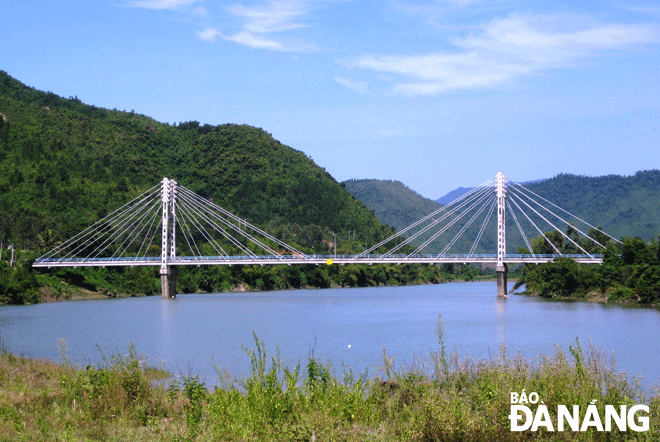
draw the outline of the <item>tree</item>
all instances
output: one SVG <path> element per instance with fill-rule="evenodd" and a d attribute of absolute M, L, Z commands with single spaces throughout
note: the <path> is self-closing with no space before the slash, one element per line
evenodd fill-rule
<path fill-rule="evenodd" d="M 646 243 L 641 238 L 637 237 L 635 238 L 629 238 L 625 240 L 622 249 L 622 257 L 624 264 L 637 266 L 640 265 L 651 264 L 653 261 L 653 257 Z"/>

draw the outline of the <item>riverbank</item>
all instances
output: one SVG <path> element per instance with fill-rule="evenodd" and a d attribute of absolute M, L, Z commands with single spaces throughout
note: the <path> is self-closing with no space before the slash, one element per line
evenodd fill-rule
<path fill-rule="evenodd" d="M 503 347 L 499 356 L 488 361 L 477 361 L 446 353 L 443 342 L 444 327 L 440 321 L 436 328 L 441 351 L 431 353 L 425 361 L 418 360 L 411 366 L 395 369 L 385 353 L 385 376 L 368 378 L 345 370 L 340 377 L 335 376 L 331 367 L 310 356 L 304 366 L 286 367 L 278 356 L 271 358 L 266 354 L 264 343 L 255 337 L 254 346 L 246 351 L 252 367 L 251 375 L 241 380 L 222 378 L 222 386 L 211 391 L 195 376 L 183 376 L 159 382 L 164 373 L 153 369 L 132 348 L 127 357 L 112 353 L 102 365 L 81 367 L 16 356 L 3 351 L 0 359 L 0 440 L 99 440 L 134 441 L 257 440 L 438 441 L 621 440 L 656 441 L 659 433 L 660 397 L 656 391 L 644 392 L 638 384 L 617 373 L 602 352 L 592 347 L 584 350 L 578 340 L 571 346 L 569 356 L 557 347 L 556 353 L 533 363 L 520 356 L 509 356 Z M 557 423 L 556 409 L 559 404 L 579 405 L 581 410 L 594 403 L 603 423 L 605 406 L 648 404 L 650 419 L 647 432 L 598 431 L 593 425 L 585 432 L 549 432 L 547 426 L 539 432 L 512 432 L 509 419 L 512 393 L 535 392 L 547 407 L 551 421 Z M 535 411 L 539 404 L 529 405 Z"/>
<path fill-rule="evenodd" d="M 513 286 L 514 290 L 524 285 L 527 293 L 545 298 L 591 301 L 605 301 L 611 304 L 623 304 L 655 306 L 660 305 L 660 249 L 657 242 L 652 242 L 648 245 L 638 239 L 626 239 L 620 251 L 607 249 L 601 266 L 580 265 L 569 258 L 556 258 L 552 261 L 539 265 L 524 265 L 518 282 Z"/>
<path fill-rule="evenodd" d="M 311 288 L 340 288 L 402 286 L 439 283 L 457 280 L 470 280 L 477 275 L 476 271 L 459 274 L 445 272 L 440 266 L 428 264 L 370 265 L 349 264 L 345 265 L 331 265 L 259 266 L 255 265 L 235 266 L 180 266 L 177 281 L 177 290 L 181 293 L 251 292 Z M 0 304 L 34 304 L 42 302 L 55 302 L 73 299 L 95 299 L 160 295 L 160 276 L 157 268 L 145 267 L 110 268 L 71 268 L 33 269 L 29 260 L 24 260 L 11 267 L 0 261 Z"/>
<path fill-rule="evenodd" d="M 640 307 L 660 309 L 660 300 L 649 303 L 650 302 L 640 302 L 634 298 L 629 298 L 621 299 L 612 295 L 613 290 L 611 289 L 604 293 L 600 291 L 594 291 L 584 294 L 574 294 L 566 296 L 544 296 L 540 293 L 528 290 L 520 292 L 516 292 L 512 289 L 509 293 L 511 295 L 516 295 L 546 299 L 551 299 L 555 301 L 568 302 L 589 302 L 612 305 L 622 305 L 634 307 Z"/>

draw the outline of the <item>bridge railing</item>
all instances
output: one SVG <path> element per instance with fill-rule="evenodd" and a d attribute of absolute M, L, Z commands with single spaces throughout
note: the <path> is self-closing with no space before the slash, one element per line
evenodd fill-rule
<path fill-rule="evenodd" d="M 507 254 L 504 259 L 512 259 L 516 260 L 521 259 L 554 259 L 560 257 L 574 259 L 588 259 L 592 258 L 597 259 L 602 259 L 604 255 L 600 254 L 595 254 L 591 255 L 583 254 L 565 254 L 561 255 L 553 254 L 534 254 L 536 255 L 528 254 Z"/>
<path fill-rule="evenodd" d="M 358 255 L 314 255 L 267 255 L 251 256 L 247 255 L 231 256 L 177 256 L 169 260 L 169 265 L 222 264 L 286 264 L 291 263 L 302 264 L 306 263 L 317 264 L 333 261 L 341 264 L 360 263 L 398 263 L 431 262 L 435 261 L 450 263 L 492 263 L 497 261 L 497 254 L 418 254 L 414 255 L 398 254 L 384 255 L 380 254 Z M 160 257 L 109 257 L 105 258 L 38 258 L 34 264 L 40 267 L 69 265 L 74 266 L 97 265 L 95 266 L 116 265 L 158 265 L 162 262 Z M 506 254 L 505 261 L 510 263 L 539 262 L 547 262 L 561 256 L 584 262 L 602 261 L 603 255 L 570 254 L 566 255 L 540 254 L 535 255 L 527 254 Z"/>
<path fill-rule="evenodd" d="M 35 263 L 43 264 L 54 263 L 60 263 L 64 262 L 69 263 L 100 262 L 124 262 L 128 263 L 133 262 L 142 262 L 146 261 L 155 262 L 160 262 L 162 258 L 158 257 L 106 257 L 104 258 L 39 258 L 35 260 Z"/>

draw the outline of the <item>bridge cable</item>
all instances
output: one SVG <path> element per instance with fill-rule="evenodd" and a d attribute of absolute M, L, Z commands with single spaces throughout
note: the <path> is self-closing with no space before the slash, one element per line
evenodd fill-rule
<path fill-rule="evenodd" d="M 523 239 L 528 248 L 529 251 L 533 258 L 536 258 L 535 253 L 528 239 L 523 230 L 513 209 L 508 200 L 507 199 L 506 204 L 506 205 L 514 220 Z"/>
<path fill-rule="evenodd" d="M 243 244 L 231 235 L 223 228 L 213 221 L 212 216 L 220 220 L 226 224 L 231 225 L 228 221 L 214 213 L 208 211 L 207 207 L 198 207 L 198 203 L 192 200 L 182 192 L 180 194 L 181 198 L 189 204 L 188 209 L 197 217 L 204 221 L 217 232 L 219 233 L 239 250 L 245 252 L 253 258 L 257 256 Z M 192 217 L 191 221 L 200 231 L 211 244 L 215 243 L 220 249 L 224 251 L 222 247 L 208 232 L 201 223 L 199 219 Z M 225 251 L 225 256 L 230 256 L 226 253 Z M 213 246 L 216 250 L 218 252 L 217 248 Z"/>
<path fill-rule="evenodd" d="M 138 223 L 141 218 L 134 219 L 136 215 L 140 214 L 144 209 L 144 207 L 140 207 L 136 212 L 131 212 L 118 224 L 112 227 L 108 234 L 107 238 L 94 250 L 84 259 L 96 258 L 108 248 L 117 238 L 121 238 L 129 229 Z M 159 204 L 159 203 L 156 199 L 147 210 L 150 210 Z M 121 248 L 126 241 L 131 236 L 129 235 L 120 246 Z M 102 246 L 103 248 L 99 250 Z"/>
<path fill-rule="evenodd" d="M 254 226 L 216 205 L 210 201 L 203 198 L 183 186 L 179 186 L 187 192 L 190 203 L 194 205 L 198 210 L 203 211 L 224 224 L 231 229 L 260 247 L 275 256 L 279 256 L 279 254 L 271 248 L 263 243 L 259 240 L 245 231 L 240 229 L 240 224 L 243 223 L 246 229 L 250 226 L 250 229 L 271 240 L 291 251 L 295 249 Z M 225 230 L 213 222 L 207 216 L 206 220 L 209 224 L 214 225 L 219 232 Z M 239 223 L 239 228 L 228 220 L 221 216 L 221 214 L 233 219 Z M 235 245 L 238 247 L 239 242 L 232 236 L 225 232 L 227 240 L 236 241 Z M 218 212 L 210 210 L 213 209 Z"/>
<path fill-rule="evenodd" d="M 472 203 L 468 208 L 463 211 L 454 218 L 423 243 L 415 250 L 408 256 L 410 257 L 418 253 L 426 247 L 455 224 L 459 221 L 466 215 L 474 208 L 478 205 L 482 203 L 485 199 L 489 199 L 489 192 L 484 192 L 477 201 Z M 458 233 L 461 235 L 462 231 Z M 444 252 L 440 254 L 444 254 Z"/>
<path fill-rule="evenodd" d="M 446 205 L 441 207 L 433 212 L 400 231 L 394 234 L 362 252 L 354 257 L 355 260 L 369 254 L 378 248 L 386 244 L 392 240 L 400 236 L 437 215 L 441 212 L 444 211 L 453 205 L 466 198 L 476 192 L 481 190 L 481 188 L 487 184 L 492 184 L 494 179 L 491 179 L 472 189 L 463 195 Z"/>
<path fill-rule="evenodd" d="M 590 227 L 607 236 L 611 239 L 620 244 L 622 244 L 621 241 L 613 237 L 606 232 L 592 225 L 555 204 L 523 186 L 519 183 L 511 180 L 511 183 L 525 190 L 530 193 L 555 207 L 560 210 L 585 224 Z M 585 236 L 589 236 L 585 234 Z M 600 246 L 604 248 L 606 247 Z"/>
<path fill-rule="evenodd" d="M 563 236 L 567 239 L 574 245 L 590 257 L 593 258 L 593 256 L 571 238 L 549 221 L 532 208 L 532 210 L 549 224 L 556 230 L 560 232 L 562 236 Z M 535 203 L 539 206 L 544 209 L 557 218 L 568 225 L 571 225 L 551 211 L 532 199 L 529 199 Z M 510 191 L 510 195 L 513 197 L 519 198 L 523 203 L 527 204 L 524 200 L 520 199 L 520 196 Z M 596 240 L 595 242 L 600 245 Z M 572 227 L 577 230 L 574 226 Z M 590 239 L 592 238 L 586 236 Z M 532 207 L 528 205 L 528 207 Z"/>
<path fill-rule="evenodd" d="M 130 216 L 135 210 L 139 210 L 146 204 L 151 204 L 159 198 L 158 194 L 153 193 L 150 195 L 142 194 L 145 196 L 136 202 L 132 206 L 128 207 L 123 211 L 111 217 L 109 216 L 103 219 L 101 224 L 96 229 L 91 231 L 86 235 L 88 238 L 80 242 L 77 247 L 73 249 L 62 258 L 65 259 L 92 245 L 93 243 L 101 240 L 111 233 L 108 232 L 112 231 L 118 223 L 122 223 L 124 218 Z M 142 204 L 141 208 L 137 205 Z M 86 237 L 82 237 L 81 241 Z M 89 258 L 89 255 L 88 255 L 85 259 Z"/>
<path fill-rule="evenodd" d="M 60 251 L 65 249 L 78 240 L 88 235 L 98 225 L 107 222 L 107 218 L 110 218 L 118 212 L 123 211 L 128 206 L 135 204 L 134 203 L 160 186 L 156 185 L 125 204 L 119 208 L 112 212 L 102 219 L 91 225 L 68 240 L 57 246 L 40 257 L 39 259 L 46 259 L 46 257 L 51 256 Z"/>
<path fill-rule="evenodd" d="M 179 208 L 182 215 L 179 222 L 179 226 L 182 233 L 191 253 L 197 261 L 197 256 L 201 257 L 202 254 L 198 247 L 194 237 L 195 236 L 192 230 L 191 226 L 197 228 L 197 231 L 206 237 L 200 230 L 195 220 L 190 208 L 185 204 L 181 204 L 181 200 L 177 198 L 177 207 Z M 211 245 L 220 256 L 228 256 L 228 255 L 221 246 L 219 250 L 211 241 Z M 197 250 L 197 255 L 195 255 L 195 250 Z M 185 234 L 187 230 L 188 234 Z"/>
<path fill-rule="evenodd" d="M 485 218 L 469 252 L 468 257 L 469 259 L 473 255 L 479 242 L 480 242 L 482 236 L 491 217 L 494 212 L 497 202 L 497 198 L 495 197 L 494 201 L 493 201 L 489 210 Z"/>
<path fill-rule="evenodd" d="M 219 251 L 212 241 L 212 240 L 203 227 L 201 230 L 198 223 L 194 218 L 194 211 L 191 215 L 191 209 L 186 205 L 181 203 L 180 197 L 177 201 L 176 207 L 179 209 L 177 213 L 182 215 L 177 219 L 181 231 L 188 245 L 190 252 L 195 258 L 196 261 L 198 256 L 202 257 L 202 254 L 198 247 L 196 242 L 194 239 L 194 235 L 190 226 L 191 223 L 197 230 L 201 234 L 210 242 L 212 247 L 216 250 L 217 253 L 227 255 L 223 248 L 221 246 Z M 195 255 L 195 250 L 197 250 L 197 255 Z M 187 229 L 188 234 L 185 233 Z"/>
<path fill-rule="evenodd" d="M 144 247 L 144 252 L 143 258 L 144 256 L 145 258 L 156 234 L 157 227 L 154 229 L 155 221 L 159 215 L 161 211 L 160 210 L 154 211 L 149 229 L 148 229 L 143 241 L 137 254 L 138 258 L 139 257 Z M 150 239 L 145 249 L 144 246 L 147 239 Z M 153 228 L 154 231 L 151 235 L 150 233 Z"/>
<path fill-rule="evenodd" d="M 191 201 L 198 209 L 198 215 L 211 225 L 216 231 L 221 234 L 238 248 L 253 257 L 257 256 L 238 240 L 228 233 L 225 229 L 218 225 L 210 218 L 204 214 L 205 211 L 209 216 L 222 222 L 236 232 L 240 233 L 244 237 L 270 254 L 281 259 L 279 254 L 274 250 L 253 236 L 242 230 L 218 214 L 212 211 L 207 207 L 201 205 L 196 201 Z"/>
<path fill-rule="evenodd" d="M 178 215 L 176 218 L 176 225 L 178 225 L 180 231 L 185 240 L 188 245 L 188 249 L 196 261 L 197 257 L 194 253 L 193 245 L 197 247 L 193 237 L 193 234 L 187 221 L 187 216 L 184 207 L 179 203 L 178 199 L 174 199 L 174 203 L 176 214 Z M 201 257 L 201 253 L 198 249 L 198 252 Z M 186 235 L 186 229 L 189 232 Z"/>
<path fill-rule="evenodd" d="M 416 248 L 412 253 L 408 255 L 410 257 L 418 253 L 426 247 L 460 220 L 476 206 L 482 203 L 485 198 L 486 200 L 489 196 L 490 189 L 484 188 L 480 194 L 476 202 L 472 202 L 470 206 L 459 214 L 452 220 L 433 235 L 421 245 Z M 460 208 L 459 206 L 441 219 L 424 229 L 415 236 L 416 237 L 423 232 L 428 230 Z M 463 205 L 467 204 L 467 201 L 462 204 Z"/>
<path fill-rule="evenodd" d="M 68 253 L 64 258 L 71 256 L 89 246 L 91 247 L 95 241 L 102 241 L 95 249 L 84 258 L 84 261 L 88 259 L 103 246 L 103 248 L 99 253 L 103 252 L 108 246 L 113 239 L 112 234 L 116 231 L 121 228 L 134 216 L 134 212 L 141 212 L 145 206 L 154 206 L 158 204 L 159 194 L 152 194 L 143 198 L 135 204 L 115 216 L 105 220 L 96 230 L 90 233 L 94 235 L 83 242 L 75 249 Z M 149 198 L 152 201 L 143 202 Z M 138 203 L 143 203 L 139 207 Z"/>
<path fill-rule="evenodd" d="M 190 221 L 200 232 L 204 236 L 219 255 L 228 258 L 229 254 L 211 234 L 206 230 L 202 224 L 204 220 L 213 230 L 218 232 L 233 245 L 239 250 L 246 252 L 249 256 L 256 256 L 239 241 L 227 233 L 222 227 L 217 225 L 214 221 L 204 214 L 199 213 L 193 201 L 189 201 L 187 197 L 182 194 L 183 200 L 186 204 Z M 193 238 L 192 231 L 191 234 L 191 238 L 201 258 L 202 255 Z M 194 253 L 194 252 L 191 248 L 191 252 Z"/>
<path fill-rule="evenodd" d="M 497 198 L 496 196 L 493 196 L 485 202 L 480 208 L 472 217 L 462 228 L 460 232 L 447 244 L 440 254 L 442 256 L 446 255 L 445 254 L 455 243 L 473 223 L 476 219 L 483 211 L 487 206 L 493 202 L 496 202 Z"/>
<path fill-rule="evenodd" d="M 391 256 L 395 252 L 407 245 L 423 234 L 460 210 L 464 208 L 465 205 L 472 204 L 468 207 L 473 207 L 475 199 L 479 200 L 487 194 L 489 188 L 482 188 L 477 192 L 473 193 L 470 197 L 461 201 L 456 207 L 444 214 L 438 219 L 433 218 L 432 222 L 415 233 L 382 255 L 385 256 Z M 444 227 L 440 233 L 443 233 L 447 230 Z M 421 248 L 425 248 L 426 244 Z M 393 236 L 398 236 L 400 233 Z M 409 255 L 416 254 L 413 253 Z M 449 227 L 451 227 L 452 223 Z"/>
<path fill-rule="evenodd" d="M 257 227 L 240 218 L 223 208 L 208 200 L 201 197 L 183 186 L 179 186 L 179 188 L 184 190 L 189 196 L 203 206 L 207 205 L 224 215 L 240 223 L 243 223 L 247 230 L 248 226 L 251 230 L 281 246 L 292 253 L 309 260 L 309 257 L 303 253 Z M 225 223 L 235 231 L 244 236 L 251 239 L 255 244 L 260 245 L 264 250 L 269 251 L 279 258 L 279 254 L 245 231 L 243 231 L 217 214 L 214 214 L 214 216 Z M 205 209 L 209 211 L 211 209 Z"/>
<path fill-rule="evenodd" d="M 143 222 L 146 217 L 152 212 L 156 213 L 159 212 L 152 209 L 155 207 L 151 207 L 144 211 L 144 212 L 140 218 L 135 222 L 135 226 L 122 243 L 115 251 L 111 257 L 113 259 L 115 255 L 125 253 L 128 249 L 135 241 L 142 232 L 146 226 Z M 122 249 L 123 245 L 132 237 L 133 239 Z M 140 230 L 135 234 L 136 229 L 141 226 Z"/>
<path fill-rule="evenodd" d="M 587 234 L 583 232 L 575 225 L 570 223 L 559 216 L 541 204 L 519 190 L 515 188 L 511 188 L 511 190 L 517 192 L 515 193 L 525 197 L 532 201 L 557 218 L 567 225 L 571 225 L 573 229 L 599 246 L 604 249 L 606 249 L 606 247 L 596 240 Z M 584 222 L 579 218 L 573 215 L 566 211 L 563 211 L 580 221 Z M 593 228 L 599 231 L 599 229 Z"/>
<path fill-rule="evenodd" d="M 584 252 L 593 258 L 593 256 L 587 252 L 581 247 L 578 245 L 569 237 L 562 231 L 559 229 L 551 222 L 532 207 L 525 201 L 519 198 L 519 196 L 512 193 L 508 194 L 513 198 L 517 198 L 524 204 L 532 210 L 535 214 L 543 219 L 547 223 L 555 230 L 559 232 L 562 236 L 578 247 Z M 563 256 L 563 253 L 559 252 L 558 253 Z"/>
<path fill-rule="evenodd" d="M 54 256 L 56 253 L 65 251 L 71 247 L 75 247 L 73 251 L 68 252 L 64 257 L 57 259 L 59 261 L 65 260 L 70 255 L 74 254 L 81 249 L 81 245 L 76 246 L 81 240 L 83 249 L 90 241 L 89 236 L 98 236 L 98 228 L 103 226 L 115 219 L 122 216 L 128 211 L 132 209 L 144 200 L 152 197 L 152 192 L 161 186 L 158 185 L 153 187 L 109 214 L 105 217 L 88 227 L 74 236 L 43 255 L 38 259 L 47 259 Z"/>
<path fill-rule="evenodd" d="M 254 253 L 237 239 L 231 235 L 221 226 L 220 226 L 213 220 L 214 218 L 235 230 L 236 232 L 236 227 L 229 221 L 195 201 L 190 199 L 182 192 L 182 196 L 191 205 L 190 207 L 193 212 L 217 232 L 219 233 L 234 245 L 237 249 L 241 250 L 251 256 L 254 257 L 258 256 Z M 249 240 L 256 243 L 250 236 L 240 232 Z M 273 253 L 272 249 L 262 246 L 266 252 Z"/>
<path fill-rule="evenodd" d="M 527 219 L 536 229 L 539 233 L 553 248 L 559 255 L 563 255 L 554 244 L 549 240 L 545 234 L 532 220 L 529 216 L 518 204 L 512 197 L 509 201 L 512 201 L 522 214 L 524 214 Z"/>

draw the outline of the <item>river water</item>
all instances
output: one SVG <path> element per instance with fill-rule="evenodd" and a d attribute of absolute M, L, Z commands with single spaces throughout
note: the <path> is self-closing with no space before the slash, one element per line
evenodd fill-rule
<path fill-rule="evenodd" d="M 554 355 L 556 344 L 566 349 L 578 338 L 585 350 L 591 342 L 610 356 L 615 353 L 618 371 L 641 376 L 643 385 L 659 384 L 660 375 L 660 312 L 655 309 L 605 305 L 586 302 L 556 302 L 514 295 L 506 299 L 497 299 L 495 282 L 475 282 L 405 287 L 393 287 L 183 295 L 171 300 L 158 297 L 76 301 L 51 304 L 0 307 L 0 335 L 7 350 L 19 355 L 60 360 L 58 343 L 66 342 L 68 356 L 77 364 L 101 363 L 103 351 L 108 356 L 114 349 L 125 354 L 130 343 L 153 364 L 183 375 L 199 375 L 209 386 L 219 382 L 215 366 L 239 379 L 250 373 L 250 361 L 242 347 L 255 349 L 253 331 L 264 343 L 269 356 L 274 356 L 277 347 L 286 365 L 292 368 L 300 360 L 303 366 L 312 348 L 317 359 L 331 361 L 337 375 L 342 375 L 342 365 L 358 373 L 378 374 L 383 365 L 383 348 L 398 366 L 413 363 L 415 357 L 428 360 L 428 353 L 439 348 L 434 330 L 440 314 L 444 320 L 446 348 L 464 357 L 483 359 L 497 358 L 503 342 L 510 356 L 518 352 L 535 361 L 540 354 Z"/>

